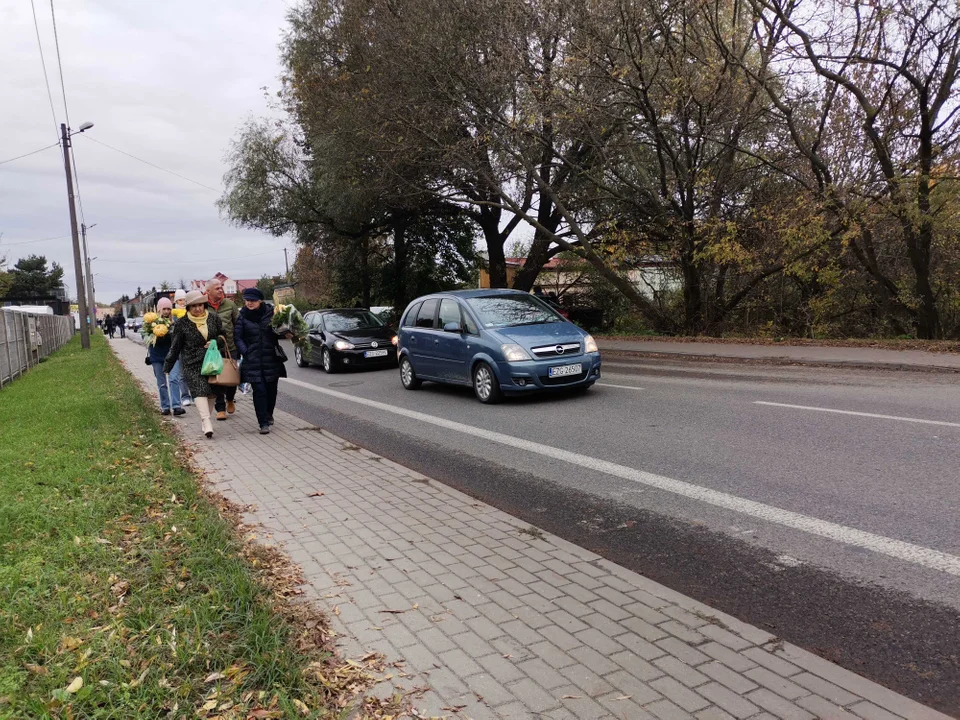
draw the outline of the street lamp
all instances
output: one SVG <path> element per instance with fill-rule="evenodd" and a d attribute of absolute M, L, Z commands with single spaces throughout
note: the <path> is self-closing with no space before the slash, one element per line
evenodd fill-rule
<path fill-rule="evenodd" d="M 92 122 L 84 122 L 76 132 L 71 132 L 65 124 L 61 124 L 61 142 L 63 151 L 67 186 L 68 190 L 68 202 L 72 234 L 76 284 L 76 291 L 78 303 L 78 313 L 80 320 L 81 344 L 82 349 L 90 349 L 89 320 L 83 274 L 83 265 L 81 259 L 80 241 L 77 223 L 72 173 L 69 148 L 72 135 L 84 132 L 94 126 Z"/>

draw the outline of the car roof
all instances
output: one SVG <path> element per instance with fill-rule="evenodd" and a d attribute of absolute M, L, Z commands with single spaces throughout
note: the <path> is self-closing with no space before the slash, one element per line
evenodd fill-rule
<path fill-rule="evenodd" d="M 423 297 L 435 297 L 452 296 L 467 299 L 473 298 L 492 297 L 506 295 L 529 295 L 525 291 L 503 288 L 497 289 L 479 289 L 461 290 L 445 291 L 431 294 Z M 424 298 L 416 298 L 419 300 Z"/>
<path fill-rule="evenodd" d="M 346 312 L 352 312 L 361 311 L 372 312 L 366 308 L 327 308 L 311 311 L 321 314 L 331 313 Z"/>

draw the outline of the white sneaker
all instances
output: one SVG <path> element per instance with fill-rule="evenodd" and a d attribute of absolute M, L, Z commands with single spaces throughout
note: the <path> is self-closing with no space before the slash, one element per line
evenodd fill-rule
<path fill-rule="evenodd" d="M 183 406 L 189 406 L 193 404 L 192 399 L 188 398 L 183 398 L 181 402 L 182 407 Z"/>

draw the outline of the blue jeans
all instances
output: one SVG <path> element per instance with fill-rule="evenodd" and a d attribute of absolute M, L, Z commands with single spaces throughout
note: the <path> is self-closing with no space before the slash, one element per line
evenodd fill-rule
<path fill-rule="evenodd" d="M 163 362 L 151 362 L 155 374 L 160 398 L 161 410 L 164 411 L 181 408 L 180 383 L 179 378 L 174 379 L 172 372 L 169 378 L 170 390 L 168 393 L 167 380 L 168 376 L 163 373 Z M 172 395 L 173 403 L 171 406 L 171 396 Z"/>
<path fill-rule="evenodd" d="M 179 397 L 180 401 L 191 398 L 189 389 L 186 384 L 182 379 L 181 362 L 178 358 L 173 368 L 169 374 L 171 390 L 174 394 L 174 398 Z M 177 395 L 175 388 L 179 388 L 179 395 Z"/>

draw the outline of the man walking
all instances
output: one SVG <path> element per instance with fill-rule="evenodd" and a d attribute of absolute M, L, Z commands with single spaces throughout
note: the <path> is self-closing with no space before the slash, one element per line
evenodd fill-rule
<path fill-rule="evenodd" d="M 118 311 L 114 319 L 115 325 L 119 330 L 121 338 L 125 338 L 125 330 L 126 318 L 123 316 L 122 311 Z"/>
<path fill-rule="evenodd" d="M 239 313 L 239 308 L 231 299 L 226 298 L 221 281 L 212 278 L 206 285 L 206 294 L 208 298 L 208 308 L 217 314 L 221 319 L 227 344 L 231 357 L 237 358 L 237 351 L 234 339 L 234 329 Z M 215 388 L 215 406 L 217 420 L 226 420 L 228 414 L 235 413 L 235 403 L 236 387 L 211 386 Z"/>
<path fill-rule="evenodd" d="M 109 336 L 110 340 L 114 338 L 114 319 L 112 315 L 106 315 L 104 319 L 104 327 L 105 333 Z"/>

